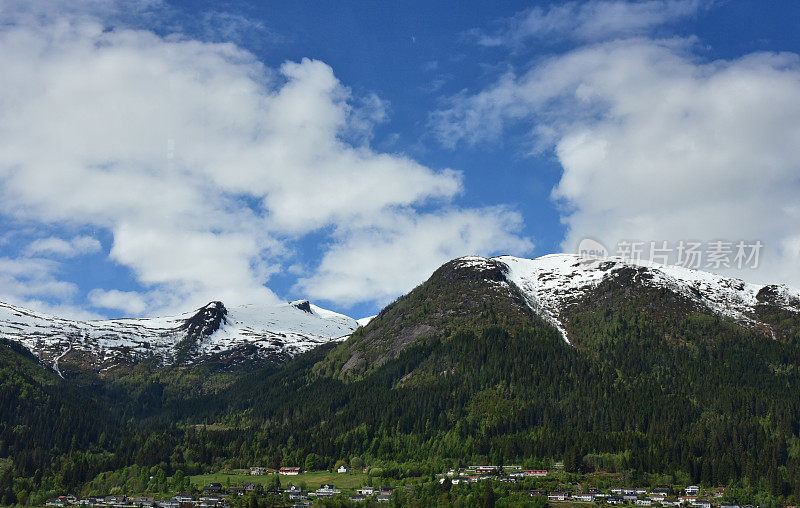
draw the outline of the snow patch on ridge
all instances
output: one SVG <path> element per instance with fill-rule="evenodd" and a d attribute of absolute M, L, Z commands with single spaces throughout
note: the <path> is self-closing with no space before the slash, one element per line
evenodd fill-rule
<path fill-rule="evenodd" d="M 650 277 L 643 282 L 651 286 L 667 288 L 705 306 L 715 313 L 746 322 L 754 322 L 750 315 L 758 303 L 757 294 L 766 286 L 747 283 L 741 280 L 677 266 L 632 261 L 617 257 L 601 258 L 588 258 L 572 254 L 552 254 L 533 259 L 526 259 L 507 256 L 492 258 L 508 268 L 507 278 L 520 289 L 532 309 L 559 329 L 565 341 L 570 342 L 559 314 L 565 305 L 589 292 L 620 268 L 627 267 L 646 268 Z M 789 304 L 800 299 L 800 291 L 783 286 L 774 286 L 778 297 L 776 302 L 797 313 L 800 309 Z"/>
<path fill-rule="evenodd" d="M 355 319 L 316 306 L 306 301 L 298 301 L 273 306 L 251 305 L 230 308 L 215 331 L 209 321 L 213 312 L 225 307 L 219 302 L 213 302 L 196 311 L 161 318 L 123 319 L 91 321 L 75 321 L 51 316 L 0 302 L 0 337 L 20 343 L 42 359 L 54 365 L 54 370 L 60 373 L 58 362 L 71 352 L 89 358 L 93 365 L 103 370 L 125 360 L 134 360 L 153 356 L 165 363 L 175 362 L 178 344 L 187 337 L 187 323 L 198 315 L 207 314 L 204 321 L 210 333 L 192 337 L 197 341 L 192 362 L 206 355 L 220 353 L 251 343 L 262 353 L 276 353 L 293 355 L 306 351 L 326 342 L 343 340 L 359 327 Z"/>

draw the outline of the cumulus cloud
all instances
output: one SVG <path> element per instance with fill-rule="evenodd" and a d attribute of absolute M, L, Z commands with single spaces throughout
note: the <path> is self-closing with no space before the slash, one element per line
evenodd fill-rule
<path fill-rule="evenodd" d="M 34 224 L 100 228 L 112 234 L 109 259 L 130 269 L 142 287 L 138 296 L 95 291 L 89 303 L 131 312 L 145 305 L 148 313 L 182 310 L 219 298 L 229 304 L 278 301 L 278 297 L 265 286 L 271 274 L 294 262 L 292 243 L 313 232 L 336 231 L 336 246 L 347 244 L 367 230 L 386 236 L 397 234 L 384 218 L 400 213 L 404 220 L 418 221 L 419 209 L 446 206 L 462 191 L 462 177 L 458 171 L 431 169 L 401 154 L 380 153 L 370 148 L 371 126 L 386 119 L 387 105 L 373 94 L 356 98 L 325 63 L 308 59 L 285 63 L 276 69 L 265 67 L 253 54 L 229 43 L 202 42 L 179 34 L 167 35 L 107 23 L 117 15 L 106 12 L 121 2 L 89 3 L 89 13 L 76 13 L 61 5 L 57 15 L 36 16 L 27 11 L 9 19 L 0 30 L 0 213 Z M 317 295 L 340 295 L 347 301 L 373 300 L 366 291 L 333 291 L 331 280 L 320 278 L 331 269 L 326 265 L 302 286 Z M 29 253 L 66 256 L 88 246 L 52 238 L 31 244 Z M 516 236 L 519 223 L 500 219 L 499 249 L 525 243 Z M 456 255 L 477 245 L 466 240 L 452 246 Z M 314 290 L 315 281 L 324 282 L 328 290 Z M 468 221 L 475 210 L 459 211 Z"/>
<path fill-rule="evenodd" d="M 385 304 L 390 298 L 408 291 L 428 277 L 434 269 L 450 259 L 469 254 L 485 255 L 497 253 L 499 248 L 520 254 L 529 253 L 533 248 L 532 243 L 511 233 L 521 227 L 522 219 L 519 214 L 501 206 L 482 209 L 450 210 L 426 214 L 394 214 L 382 218 L 385 224 L 378 228 L 361 228 L 354 231 L 339 231 L 340 240 L 326 253 L 318 270 L 313 277 L 299 280 L 299 286 L 313 297 L 348 303 L 375 299 Z"/>
<path fill-rule="evenodd" d="M 87 236 L 78 236 L 69 240 L 65 240 L 61 238 L 55 237 L 40 238 L 30 243 L 26 249 L 29 255 L 35 255 L 39 254 L 48 255 L 53 255 L 66 258 L 87 254 L 99 252 L 102 247 L 100 243 L 97 239 Z"/>
<path fill-rule="evenodd" d="M 687 18 L 710 6 L 712 2 L 705 0 L 651 0 L 641 1 L 619 0 L 593 0 L 582 2 L 576 1 L 550 5 L 546 7 L 536 6 L 521 12 L 502 23 L 503 29 L 491 34 L 475 32 L 478 43 L 485 46 L 517 46 L 531 40 L 557 42 L 565 40 L 580 41 L 598 41 L 610 38 L 634 36 L 647 33 L 655 27 Z"/>
<path fill-rule="evenodd" d="M 134 291 L 128 291 L 95 289 L 89 292 L 88 297 L 89 302 L 95 307 L 123 311 L 126 315 L 135 316 L 140 315 L 147 309 L 147 303 L 143 297 L 138 293 Z"/>
<path fill-rule="evenodd" d="M 552 146 L 564 172 L 552 195 L 563 205 L 563 217 L 568 229 L 563 248 L 572 252 L 583 236 L 597 237 L 612 249 L 621 240 L 661 241 L 698 240 L 763 241 L 761 270 L 728 272 L 753 281 L 787 281 L 800 287 L 800 211 L 796 203 L 800 190 L 800 73 L 800 56 L 788 53 L 758 53 L 731 60 L 703 61 L 693 54 L 691 42 L 634 39 L 584 47 L 550 59 L 520 75 L 508 74 L 487 90 L 454 99 L 449 109 L 439 112 L 435 120 L 447 142 L 479 141 L 484 134 L 495 135 L 511 124 L 529 125 L 537 147 Z"/>
<path fill-rule="evenodd" d="M 59 263 L 51 260 L 39 258 L 18 258 L 0 257 L 0 301 L 21 305 L 27 308 L 38 311 L 76 319 L 93 319 L 99 317 L 96 313 L 88 311 L 78 305 L 73 305 L 73 300 L 78 292 L 77 284 L 59 279 Z"/>

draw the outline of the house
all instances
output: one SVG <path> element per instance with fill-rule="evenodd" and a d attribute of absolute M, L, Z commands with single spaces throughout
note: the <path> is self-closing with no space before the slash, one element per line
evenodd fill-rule
<path fill-rule="evenodd" d="M 178 501 L 172 500 L 165 500 L 159 502 L 159 506 L 162 508 L 179 508 L 180 504 Z"/>
<path fill-rule="evenodd" d="M 268 474 L 268 469 L 264 467 L 250 467 L 250 474 L 253 475 L 263 475 Z"/>
<path fill-rule="evenodd" d="M 152 497 L 135 497 L 132 501 L 133 505 L 141 507 L 151 507 L 155 505 L 155 499 Z"/>
<path fill-rule="evenodd" d="M 46 502 L 46 506 L 51 506 L 62 507 L 66 505 L 66 501 L 64 499 L 60 498 L 51 498 Z"/>
<path fill-rule="evenodd" d="M 635 502 L 638 498 L 639 497 L 635 494 L 632 493 L 628 494 L 623 494 L 622 498 L 625 502 L 630 503 L 631 503 Z"/>
<path fill-rule="evenodd" d="M 651 506 L 652 504 L 652 500 L 648 499 L 635 499 L 635 504 L 639 506 Z"/>
<path fill-rule="evenodd" d="M 475 466 L 474 469 L 476 473 L 481 474 L 493 473 L 499 470 L 499 466 Z"/>
<path fill-rule="evenodd" d="M 591 502 L 593 501 L 593 497 L 592 495 L 587 493 L 588 494 L 574 494 L 570 497 L 573 501 L 584 502 Z"/>
<path fill-rule="evenodd" d="M 451 484 L 454 485 L 458 485 L 462 480 L 459 478 L 455 478 L 451 480 Z"/>
<path fill-rule="evenodd" d="M 359 495 L 367 496 L 371 496 L 375 494 L 376 490 L 376 489 L 370 486 L 365 486 L 360 489 L 356 490 Z"/>
<path fill-rule="evenodd" d="M 606 499 L 606 503 L 615 505 L 624 503 L 624 501 L 621 497 L 615 496 L 608 496 Z"/>
<path fill-rule="evenodd" d="M 220 493 L 222 490 L 222 485 L 219 483 L 210 483 L 210 484 L 204 487 L 203 490 L 204 493 Z"/>
<path fill-rule="evenodd" d="M 302 468 L 298 467 L 281 467 L 279 471 L 279 474 L 284 475 L 296 475 L 300 474 Z"/>
<path fill-rule="evenodd" d="M 724 503 L 720 505 L 720 508 L 741 508 L 741 506 L 737 504 L 732 504 Z"/>
<path fill-rule="evenodd" d="M 530 490 L 532 491 L 528 491 L 529 496 L 533 497 L 538 496 L 546 496 L 546 494 L 544 491 L 540 490 Z"/>
<path fill-rule="evenodd" d="M 228 491 L 229 494 L 241 496 L 245 494 L 245 489 L 242 487 L 228 487 L 227 491 Z"/>
<path fill-rule="evenodd" d="M 289 499 L 292 500 L 308 500 L 309 498 L 309 494 L 300 490 L 298 490 L 289 493 Z"/>
<path fill-rule="evenodd" d="M 389 487 L 383 486 L 380 489 L 380 495 L 386 495 L 391 496 L 391 495 L 393 492 L 393 487 Z"/>
<path fill-rule="evenodd" d="M 253 482 L 246 482 L 245 484 L 244 482 L 242 487 L 246 493 L 250 493 L 254 492 L 256 488 L 256 484 Z"/>
<path fill-rule="evenodd" d="M 328 484 L 324 484 L 318 489 L 309 495 L 320 497 L 330 497 L 341 493 L 341 491 L 337 489 L 332 485 Z"/>
<path fill-rule="evenodd" d="M 683 496 L 679 496 L 679 502 L 689 504 L 695 501 L 696 501 L 697 497 L 696 495 L 687 495 Z"/>
<path fill-rule="evenodd" d="M 695 507 L 696 508 L 711 508 L 711 504 L 709 501 L 703 500 L 696 500 L 692 502 L 691 501 L 691 506 Z"/>
<path fill-rule="evenodd" d="M 548 472 L 547 470 L 524 470 L 523 472 L 525 476 L 536 477 L 543 477 L 547 476 Z"/>
<path fill-rule="evenodd" d="M 682 503 L 682 501 L 675 499 L 664 499 L 663 501 L 659 501 L 661 505 L 667 507 L 680 506 Z"/>
<path fill-rule="evenodd" d="M 568 497 L 566 493 L 562 492 L 551 492 L 548 496 L 548 501 L 555 502 L 563 502 L 567 501 Z"/>
<path fill-rule="evenodd" d="M 199 499 L 199 506 L 203 508 L 211 508 L 219 506 L 223 506 L 224 502 L 222 498 L 218 496 L 204 496 Z"/>
<path fill-rule="evenodd" d="M 686 496 L 697 496 L 699 493 L 700 489 L 698 486 L 694 485 L 689 485 L 691 486 L 686 487 L 685 492 Z"/>
<path fill-rule="evenodd" d="M 349 501 L 359 503 L 357 502 L 362 502 L 366 501 L 367 497 L 362 495 L 353 495 L 349 497 Z"/>
<path fill-rule="evenodd" d="M 502 469 L 509 471 L 519 471 L 522 469 L 521 466 L 517 465 L 507 465 L 502 467 L 504 468 Z"/>
<path fill-rule="evenodd" d="M 338 473 L 347 473 L 349 472 L 349 468 L 347 466 L 343 465 L 341 465 L 337 470 Z"/>
<path fill-rule="evenodd" d="M 172 498 L 173 500 L 178 502 L 179 503 L 192 503 L 194 500 L 192 496 L 186 493 L 180 493 L 178 494 Z"/>
<path fill-rule="evenodd" d="M 377 502 L 381 503 L 384 502 L 390 502 L 391 500 L 391 494 L 380 494 L 380 495 L 376 497 Z"/>

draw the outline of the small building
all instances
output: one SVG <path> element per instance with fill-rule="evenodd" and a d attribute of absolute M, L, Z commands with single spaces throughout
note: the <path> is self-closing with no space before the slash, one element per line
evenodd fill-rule
<path fill-rule="evenodd" d="M 218 496 L 204 496 L 199 499 L 199 506 L 202 508 L 212 508 L 224 505 L 224 502 L 222 498 Z"/>
<path fill-rule="evenodd" d="M 301 491 L 303 490 L 296 490 L 298 491 L 290 492 L 289 495 L 289 499 L 292 500 L 297 500 L 302 501 L 310 499 L 309 498 L 309 494 L 306 492 Z"/>
<path fill-rule="evenodd" d="M 328 484 L 324 484 L 318 489 L 309 495 L 320 497 L 331 497 L 341 493 L 341 491 L 337 489 L 332 485 Z"/>
<path fill-rule="evenodd" d="M 349 468 L 347 466 L 343 465 L 341 465 L 337 470 L 338 473 L 347 473 L 349 472 Z"/>
<path fill-rule="evenodd" d="M 175 496 L 171 498 L 179 503 L 192 503 L 195 499 L 190 495 L 186 493 L 180 493 Z"/>
<path fill-rule="evenodd" d="M 281 467 L 279 471 L 279 474 L 284 475 L 299 475 L 301 471 L 301 467 Z"/>
<path fill-rule="evenodd" d="M 525 476 L 536 477 L 546 477 L 549 471 L 545 470 L 524 470 L 523 472 Z"/>

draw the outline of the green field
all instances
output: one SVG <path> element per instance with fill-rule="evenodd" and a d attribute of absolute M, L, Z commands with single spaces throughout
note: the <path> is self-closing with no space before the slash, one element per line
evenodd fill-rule
<path fill-rule="evenodd" d="M 323 484 L 330 484 L 343 491 L 356 489 L 364 486 L 369 478 L 367 474 L 359 473 L 334 473 L 327 471 L 316 471 L 312 472 L 304 472 L 295 476 L 280 476 L 281 485 L 284 489 L 290 484 L 298 486 L 304 482 L 307 490 L 312 491 L 317 489 Z M 216 473 L 193 476 L 191 478 L 192 483 L 202 488 L 210 483 L 219 483 L 224 486 L 239 487 L 246 482 L 251 482 L 268 486 L 275 475 L 263 475 L 253 476 L 243 471 L 235 471 L 230 473 Z"/>

